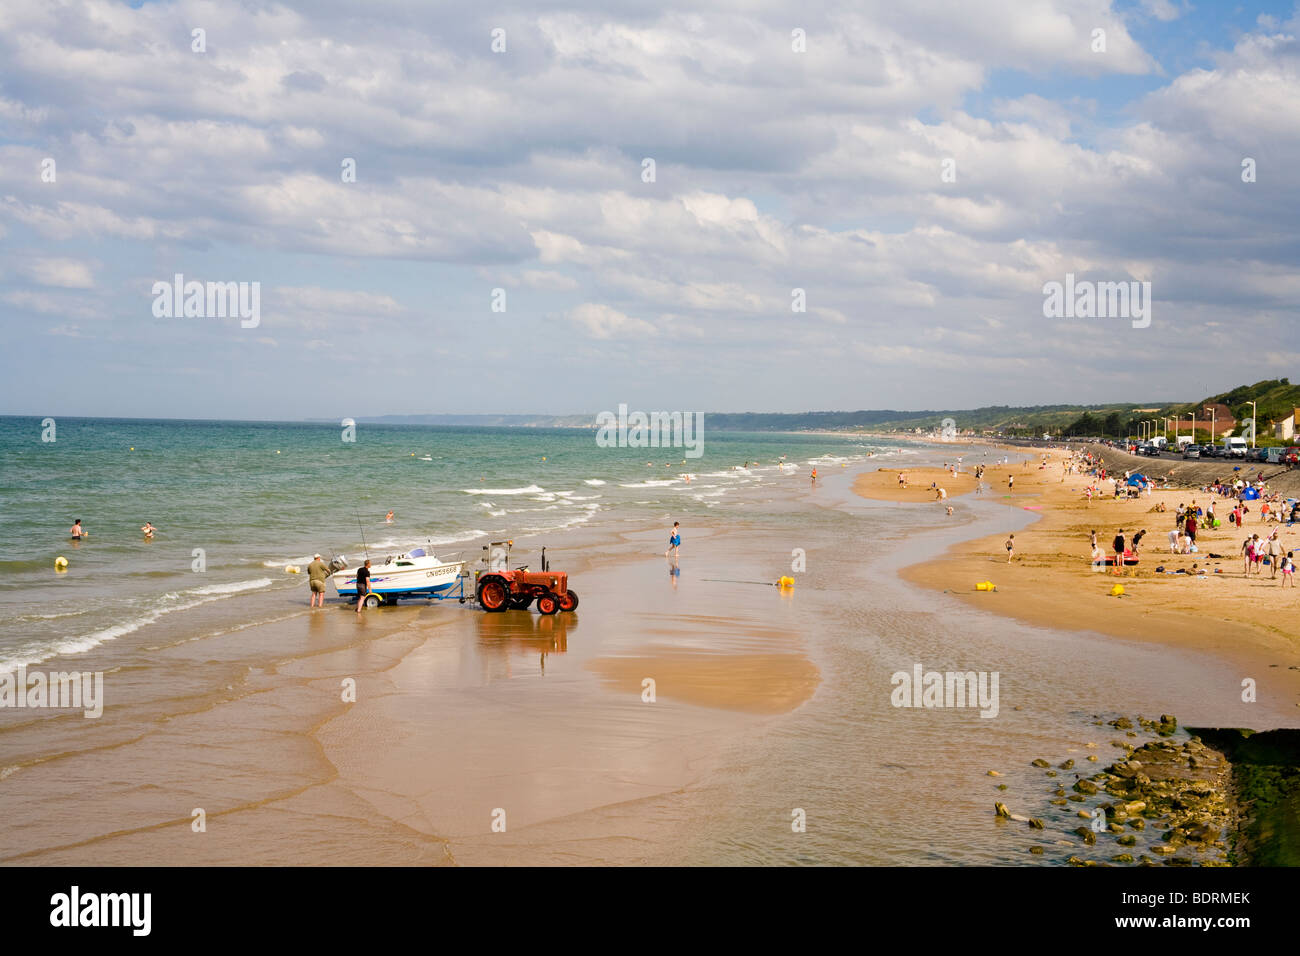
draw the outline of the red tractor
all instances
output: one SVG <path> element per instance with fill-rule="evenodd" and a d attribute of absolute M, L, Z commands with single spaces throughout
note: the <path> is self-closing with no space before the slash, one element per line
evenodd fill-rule
<path fill-rule="evenodd" d="M 496 542 L 484 547 L 486 568 L 476 572 L 476 600 L 486 611 L 527 610 L 535 599 L 538 611 L 544 615 L 552 615 L 560 611 L 571 612 L 577 608 L 579 599 L 576 593 L 568 588 L 567 572 L 549 572 L 543 548 L 542 562 L 544 571 L 530 573 L 525 565 L 511 570 L 509 566 L 509 551 L 513 541 Z"/>

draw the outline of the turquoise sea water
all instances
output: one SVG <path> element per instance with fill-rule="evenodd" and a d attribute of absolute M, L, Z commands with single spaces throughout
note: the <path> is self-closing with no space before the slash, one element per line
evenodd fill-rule
<path fill-rule="evenodd" d="M 0 669 L 94 647 L 167 616 L 250 592 L 302 585 L 283 570 L 287 564 L 305 565 L 314 551 L 357 557 L 364 546 L 379 556 L 430 542 L 442 556 L 460 552 L 475 559 L 485 542 L 511 536 L 520 545 L 551 542 L 571 529 L 607 522 L 650 523 L 707 512 L 776 481 L 805 480 L 814 464 L 824 469 L 886 449 L 889 442 L 838 436 L 705 432 L 702 458 L 685 459 L 682 448 L 599 447 L 595 429 L 484 428 L 359 424 L 350 443 L 336 424 L 58 418 L 52 442 L 40 419 L 0 417 Z M 66 532 L 80 517 L 89 539 L 73 544 Z M 138 530 L 147 520 L 158 528 L 150 542 Z M 53 570 L 58 555 L 69 558 L 67 573 Z"/>

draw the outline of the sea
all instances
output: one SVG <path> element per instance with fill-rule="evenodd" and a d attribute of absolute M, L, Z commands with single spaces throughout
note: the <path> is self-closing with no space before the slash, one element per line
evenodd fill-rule
<path fill-rule="evenodd" d="M 743 495 L 763 494 L 765 489 L 872 457 L 910 454 L 901 442 L 836 435 L 704 432 L 700 457 L 687 458 L 682 447 L 601 447 L 595 428 L 450 427 L 414 425 L 204 421 L 71 418 L 0 418 L 0 671 L 96 648 L 166 618 L 170 630 L 179 632 L 186 613 L 202 607 L 205 626 L 224 627 L 242 618 L 251 595 L 303 585 L 286 567 L 304 568 L 316 552 L 353 563 L 425 546 L 441 556 L 479 558 L 486 543 L 507 538 L 533 551 L 571 530 L 614 523 L 622 527 L 662 523 L 673 515 L 704 515 Z M 89 537 L 74 543 L 68 531 L 78 517 Z M 231 616 L 210 613 L 219 602 L 231 602 Z M 147 521 L 157 529 L 150 540 L 140 530 Z"/>

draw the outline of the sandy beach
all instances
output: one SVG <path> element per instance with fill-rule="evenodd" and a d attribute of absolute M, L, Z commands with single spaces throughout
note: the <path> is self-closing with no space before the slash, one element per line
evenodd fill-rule
<path fill-rule="evenodd" d="M 1083 491 L 1091 479 L 1079 474 L 1063 475 L 1064 452 L 1048 450 L 1048 465 L 1041 467 L 1041 451 L 1028 461 L 988 465 L 984 498 L 1035 516 L 1028 526 L 955 544 L 942 558 L 903 569 L 905 580 L 953 595 L 971 607 L 1046 627 L 1094 631 L 1124 638 L 1210 652 L 1232 661 L 1236 669 L 1215 692 L 1238 695 L 1242 678 L 1250 677 L 1281 698 L 1300 702 L 1300 654 L 1291 620 L 1299 598 L 1266 568 L 1246 578 L 1239 551 L 1245 535 L 1258 531 L 1262 538 L 1278 529 L 1284 550 L 1300 549 L 1300 529 L 1260 520 L 1258 507 L 1248 515 L 1242 531 L 1223 520 L 1222 527 L 1198 533 L 1199 554 L 1170 554 L 1166 533 L 1175 526 L 1175 507 L 1214 504 L 1216 515 L 1225 520 L 1231 508 L 1224 499 L 1192 488 L 1161 489 L 1132 500 L 1101 495 L 1089 500 Z M 1118 574 L 1092 567 L 1090 536 L 1093 530 L 1104 552 L 1121 528 L 1130 541 L 1134 532 L 1145 529 L 1139 564 Z M 854 492 L 872 499 L 915 503 L 918 493 L 897 488 L 896 471 L 883 469 L 859 477 Z M 943 472 L 916 469 L 909 473 L 912 487 L 943 479 Z M 1015 557 L 1008 565 L 1005 544 L 1009 533 L 1015 533 Z M 1207 576 L 1170 573 L 1194 567 L 1209 569 Z M 977 591 L 974 584 L 992 580 L 997 592 Z M 1117 583 L 1123 586 L 1122 597 L 1110 593 Z M 1023 456 L 1025 449 L 997 448 Z M 1121 456 L 1105 448 L 1112 462 Z"/>

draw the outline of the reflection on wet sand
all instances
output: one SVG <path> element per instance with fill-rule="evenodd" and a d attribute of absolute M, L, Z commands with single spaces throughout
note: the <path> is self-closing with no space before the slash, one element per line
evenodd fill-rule
<path fill-rule="evenodd" d="M 479 614 L 476 621 L 479 655 L 483 665 L 483 680 L 508 679 L 513 676 L 512 663 L 515 657 L 538 655 L 542 674 L 545 674 L 547 655 L 553 653 L 562 654 L 568 651 L 568 634 L 578 627 L 578 612 L 542 615 L 528 611 L 514 610 L 505 612 Z"/>

